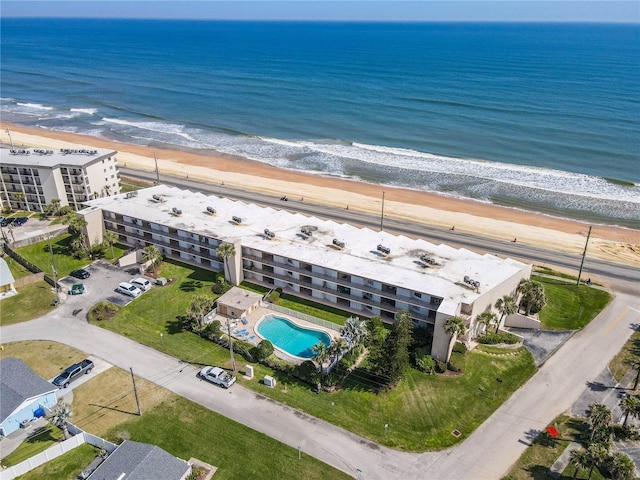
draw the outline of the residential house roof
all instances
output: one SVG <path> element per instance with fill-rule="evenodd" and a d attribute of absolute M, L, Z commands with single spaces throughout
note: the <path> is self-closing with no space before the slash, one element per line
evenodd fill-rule
<path fill-rule="evenodd" d="M 0 422 L 6 420 L 25 400 L 43 395 L 58 389 L 55 386 L 38 375 L 23 361 L 17 358 L 8 357 L 0 361 Z"/>
<path fill-rule="evenodd" d="M 89 480 L 148 480 L 152 479 L 175 480 L 181 480 L 189 470 L 190 466 L 186 461 L 176 458 L 157 446 L 153 445 L 126 440 L 90 475 Z"/>

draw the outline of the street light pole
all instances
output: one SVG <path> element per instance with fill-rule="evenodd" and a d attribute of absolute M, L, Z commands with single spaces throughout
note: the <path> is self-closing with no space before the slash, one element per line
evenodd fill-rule
<path fill-rule="evenodd" d="M 52 271 L 55 287 L 56 296 L 57 298 L 58 291 L 57 278 L 57 274 L 54 263 L 54 257 L 51 244 L 51 236 L 49 236 L 48 239 L 49 248 L 51 257 L 51 261 Z"/>

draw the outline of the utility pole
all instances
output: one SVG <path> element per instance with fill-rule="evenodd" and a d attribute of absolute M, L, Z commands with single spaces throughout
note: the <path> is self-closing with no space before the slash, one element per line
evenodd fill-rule
<path fill-rule="evenodd" d="M 54 262 L 54 257 L 51 244 L 51 236 L 48 236 L 48 241 L 51 258 L 52 273 L 55 286 L 56 298 L 58 294 L 57 276 L 57 273 Z"/>
<path fill-rule="evenodd" d="M 14 145 L 13 144 L 11 135 L 9 129 L 6 129 L 7 133 L 9 137 L 11 147 L 12 151 L 14 149 Z"/>
<path fill-rule="evenodd" d="M 154 152 L 154 158 L 156 170 L 156 176 L 157 180 L 156 184 L 160 184 L 159 171 L 158 167 L 157 158 L 155 151 Z"/>
<path fill-rule="evenodd" d="M 384 213 L 384 205 L 385 197 L 385 193 L 383 190 L 382 195 L 382 203 L 381 216 L 380 227 L 380 231 L 384 230 L 383 229 Z"/>
<path fill-rule="evenodd" d="M 592 226 L 589 226 L 589 228 L 587 236 L 581 262 L 577 281 L 577 285 L 581 284 L 580 283 L 581 275 L 586 254 L 589 240 L 592 228 Z"/>
<path fill-rule="evenodd" d="M 133 388 L 139 416 L 141 416 L 141 409 L 138 396 L 137 391 L 135 380 L 135 379 L 132 368 L 130 366 L 130 370 L 133 384 Z"/>
<path fill-rule="evenodd" d="M 227 320 L 228 333 L 229 339 L 229 346 L 230 354 L 232 365 L 232 369 L 235 373 L 236 367 L 233 351 L 232 343 L 231 328 L 231 324 L 229 320 Z"/>

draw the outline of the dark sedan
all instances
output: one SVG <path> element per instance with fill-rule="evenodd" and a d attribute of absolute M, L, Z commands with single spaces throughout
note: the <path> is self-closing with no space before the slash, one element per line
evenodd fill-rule
<path fill-rule="evenodd" d="M 70 276 L 80 279 L 85 279 L 89 277 L 90 273 L 86 270 L 82 269 L 71 271 Z"/>

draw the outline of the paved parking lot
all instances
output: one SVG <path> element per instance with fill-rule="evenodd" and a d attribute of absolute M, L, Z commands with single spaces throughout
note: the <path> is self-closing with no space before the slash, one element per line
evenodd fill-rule
<path fill-rule="evenodd" d="M 61 278 L 58 282 L 61 287 L 60 303 L 67 307 L 73 306 L 73 310 L 76 314 L 84 316 L 93 305 L 101 301 L 107 301 L 123 307 L 135 299 L 114 291 L 120 282 L 129 282 L 132 278 L 140 276 L 128 268 L 124 269 L 100 260 L 83 267 L 92 275 L 88 278 L 82 280 L 69 276 Z M 85 293 L 78 295 L 69 295 L 72 285 L 80 283 L 85 286 Z"/>

